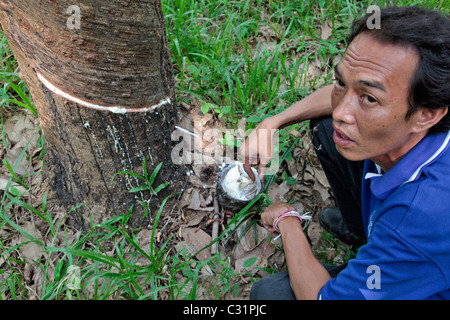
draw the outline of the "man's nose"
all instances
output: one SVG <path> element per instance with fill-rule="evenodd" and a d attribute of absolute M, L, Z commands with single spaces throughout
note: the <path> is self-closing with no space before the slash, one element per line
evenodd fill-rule
<path fill-rule="evenodd" d="M 336 106 L 334 107 L 332 115 L 333 120 L 338 122 L 342 122 L 348 124 L 353 124 L 355 121 L 355 107 L 357 106 L 358 100 L 357 95 L 350 93 L 352 92 L 347 92 L 338 102 Z"/>

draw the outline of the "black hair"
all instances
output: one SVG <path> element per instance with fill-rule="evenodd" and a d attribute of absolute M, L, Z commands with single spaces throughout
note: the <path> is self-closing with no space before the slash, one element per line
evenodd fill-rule
<path fill-rule="evenodd" d="M 349 43 L 362 32 L 370 32 L 374 39 L 383 43 L 406 46 L 414 49 L 420 58 L 415 73 L 411 79 L 409 97 L 409 108 L 406 116 L 407 120 L 420 107 L 435 109 L 446 107 L 450 107 L 450 17 L 437 11 L 412 6 L 410 7 L 389 7 L 380 9 L 380 24 L 378 30 L 371 22 L 375 13 L 368 13 L 363 17 L 353 22 L 350 34 L 347 40 Z M 447 132 L 450 128 L 450 109 L 438 124 L 433 126 L 429 132 Z"/>

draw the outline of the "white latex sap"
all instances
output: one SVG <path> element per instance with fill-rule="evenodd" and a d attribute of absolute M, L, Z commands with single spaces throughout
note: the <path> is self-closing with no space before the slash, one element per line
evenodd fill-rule
<path fill-rule="evenodd" d="M 231 197 L 238 200 L 247 201 L 252 200 L 256 196 L 257 190 L 257 184 L 256 180 L 252 181 L 246 172 L 244 171 L 243 164 L 239 162 L 236 162 L 234 167 L 229 170 L 225 176 L 222 181 L 222 187 L 225 192 Z M 253 168 L 252 170 L 257 177 L 257 171 Z"/>

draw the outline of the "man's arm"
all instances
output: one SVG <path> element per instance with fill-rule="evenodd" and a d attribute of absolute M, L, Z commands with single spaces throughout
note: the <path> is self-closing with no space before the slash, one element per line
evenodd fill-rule
<path fill-rule="evenodd" d="M 328 272 L 318 261 L 313 254 L 308 243 L 299 220 L 295 217 L 290 217 L 282 220 L 278 225 L 281 234 L 288 268 L 291 287 L 295 295 L 298 300 L 316 300 L 319 292 L 326 283 L 331 278 Z"/>
<path fill-rule="evenodd" d="M 307 120 L 332 115 L 331 98 L 331 93 L 334 85 L 329 85 L 319 89 L 302 100 L 295 103 L 283 112 L 264 120 L 255 128 L 244 142 L 240 151 L 244 164 L 244 168 L 253 181 L 255 178 L 250 166 L 259 165 L 258 173 L 261 178 L 264 176 L 266 168 L 272 156 L 273 146 L 272 136 L 274 129 L 280 129 L 290 125 Z M 266 137 L 266 139 L 261 139 L 260 136 Z"/>
<path fill-rule="evenodd" d="M 328 85 L 319 89 L 306 97 L 290 106 L 289 108 L 278 114 L 268 119 L 274 128 L 280 129 L 299 122 L 331 115 L 332 114 L 331 99 L 331 94 L 333 89 L 333 85 Z"/>
<path fill-rule="evenodd" d="M 283 247 L 288 267 L 291 287 L 297 299 L 312 300 L 316 300 L 319 292 L 331 277 L 328 272 L 315 257 L 312 252 L 301 225 L 300 220 L 296 217 L 284 217 L 277 225 L 282 237 Z M 282 202 L 275 202 L 267 207 L 261 216 L 261 221 L 264 227 L 270 232 L 274 231 L 273 222 L 281 213 L 286 211 L 295 210 L 295 208 L 289 204 Z"/>

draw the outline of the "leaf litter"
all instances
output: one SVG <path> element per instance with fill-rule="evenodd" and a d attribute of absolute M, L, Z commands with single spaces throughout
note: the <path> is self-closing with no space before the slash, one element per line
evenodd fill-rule
<path fill-rule="evenodd" d="M 309 137 L 306 133 L 301 139 L 301 144 L 293 149 L 291 160 L 283 162 L 268 190 L 269 201 L 288 201 L 300 212 L 312 212 L 313 218 L 306 230 L 312 249 L 316 251 L 325 251 L 328 260 L 340 261 L 343 252 L 335 249 L 335 245 L 330 243 L 322 235 L 324 231 L 318 221 L 318 214 L 323 207 L 335 206 L 331 190 L 325 175 L 315 154 Z M 219 223 L 221 231 L 225 230 L 237 213 L 215 208 L 211 200 L 215 196 L 217 179 L 222 165 L 209 163 L 204 165 L 194 164 L 193 168 L 194 174 L 190 175 L 188 187 L 184 190 L 182 198 L 179 204 L 179 212 L 183 222 L 179 225 L 181 240 L 176 246 L 178 251 L 185 247 L 192 253 L 196 253 L 200 249 L 208 245 L 213 240 L 211 221 Z M 272 245 L 265 248 L 270 235 L 259 223 L 252 223 L 253 219 L 249 219 L 240 225 L 227 241 L 219 241 L 219 252 L 229 257 L 235 272 L 242 275 L 240 279 L 242 285 L 237 298 L 247 299 L 252 280 L 276 272 L 285 270 L 285 261 L 283 253 L 280 249 L 281 239 Z M 195 104 L 190 108 L 185 106 L 183 113 L 185 123 L 200 121 L 203 132 L 225 126 L 221 120 L 213 117 L 209 114 L 203 115 Z M 211 255 L 211 246 L 197 254 L 197 259 L 208 259 Z M 209 145 L 203 141 L 191 147 L 199 153 Z M 282 178 L 282 172 L 287 172 L 292 179 L 288 181 Z M 206 276 L 209 285 L 212 280 Z M 231 298 L 236 299 L 236 295 Z"/>
<path fill-rule="evenodd" d="M 212 256 L 210 242 L 218 236 L 212 234 L 214 224 L 219 234 L 224 231 L 237 213 L 218 209 L 215 200 L 217 180 L 221 165 L 210 161 L 203 164 L 192 165 L 192 173 L 188 178 L 188 182 L 173 210 L 169 212 L 163 212 L 162 216 L 170 227 L 158 229 L 158 239 L 167 237 L 174 232 L 177 236 L 171 242 L 174 252 L 186 250 L 191 254 L 197 253 L 195 259 L 206 260 Z M 39 299 L 44 278 L 42 265 L 47 263 L 47 279 L 53 280 L 60 256 L 44 252 L 43 246 L 31 241 L 27 235 L 49 246 L 63 246 L 67 243 L 74 243 L 79 236 L 77 232 L 68 228 L 52 237 L 47 223 L 39 219 L 20 206 L 11 205 L 5 214 L 23 230 L 22 234 L 3 224 L 0 233 L 3 248 L 18 247 L 8 254 L 19 263 L 0 258 L 0 270 L 5 270 L 0 276 L 0 282 L 5 280 L 10 274 L 9 263 L 24 276 L 28 299 Z M 268 191 L 268 196 L 271 201 L 289 201 L 301 212 L 308 211 L 313 213 L 313 220 L 308 224 L 307 233 L 313 250 L 323 250 L 325 240 L 321 234 L 322 230 L 317 220 L 317 215 L 321 208 L 334 205 L 334 200 L 325 176 L 315 155 L 309 137 L 304 135 L 301 144 L 292 150 L 292 160 L 284 161 Z M 257 223 L 252 223 L 253 219 L 249 219 L 239 226 L 227 241 L 221 240 L 217 242 L 217 251 L 230 262 L 240 289 L 232 294 L 227 292 L 224 298 L 237 299 L 247 299 L 252 280 L 282 270 L 286 267 L 283 253 L 279 248 L 280 240 L 264 249 L 269 238 L 268 232 Z M 5 124 L 6 150 L 3 154 L 5 158 L 9 153 L 11 162 L 15 166 L 19 157 L 10 150 L 27 147 L 22 158 L 28 159 L 23 169 L 18 175 L 31 182 L 32 194 L 28 191 L 21 197 L 35 208 L 41 205 L 44 190 L 40 190 L 39 179 L 42 162 L 38 157 L 37 134 L 36 135 L 37 121 L 30 114 L 19 114 Z M 224 126 L 219 119 L 201 113 L 197 107 L 184 112 L 184 119 L 201 122 L 203 130 L 214 129 Z M 200 275 L 198 284 L 201 289 L 199 295 L 201 299 L 212 299 L 210 286 L 218 286 L 211 274 L 215 272 L 207 268 Z M 143 249 L 147 251 L 151 241 L 151 230 L 143 229 L 137 235 Z M 6 167 L 1 166 L 0 187 L 9 181 L 11 187 L 10 173 Z M 324 249 L 328 259 L 339 261 L 339 253 L 333 247 Z M 52 212 L 55 222 L 61 222 L 64 218 L 65 212 L 56 210 Z M 211 140 L 192 146 L 200 151 L 216 142 Z M 141 256 L 137 262 L 137 266 L 145 266 L 150 262 Z M 291 179 L 287 181 L 282 178 L 282 172 L 286 172 Z M 28 190 L 15 183 L 20 193 Z"/>

